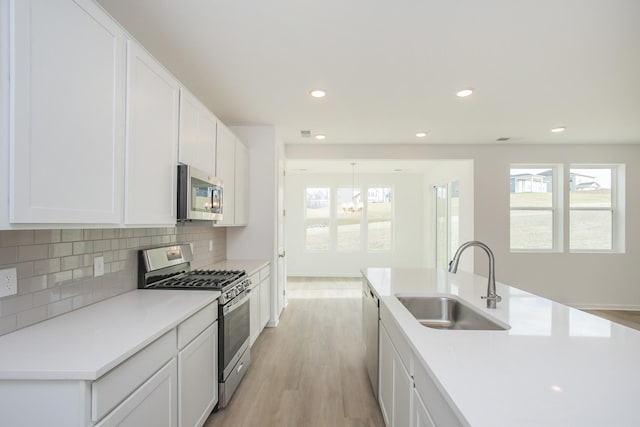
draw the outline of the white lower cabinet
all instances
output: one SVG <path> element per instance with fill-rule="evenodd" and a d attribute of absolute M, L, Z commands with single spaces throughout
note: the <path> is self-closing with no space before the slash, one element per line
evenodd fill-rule
<path fill-rule="evenodd" d="M 261 268 L 250 277 L 252 284 L 250 296 L 250 346 L 254 343 L 264 328 L 269 323 L 271 310 L 270 305 L 271 290 L 270 277 L 270 264 Z"/>
<path fill-rule="evenodd" d="M 178 353 L 179 402 L 178 409 L 179 427 L 194 426 L 202 426 L 213 409 L 218 399 L 217 356 L 218 324 L 215 322 L 182 350 Z"/>
<path fill-rule="evenodd" d="M 201 427 L 206 420 L 218 401 L 217 357 L 218 345 L 217 300 L 198 311 L 95 380 L 0 380 L 0 426 L 97 427 L 137 427 L 141 426 L 166 427 Z M 44 410 L 32 410 L 34 404 Z M 73 379 L 73 372 L 68 375 Z"/>
<path fill-rule="evenodd" d="M 178 427 L 176 412 L 177 392 L 177 382 L 176 359 L 174 358 L 156 373 L 99 423 L 95 427 L 137 427 L 141 426 Z"/>
<path fill-rule="evenodd" d="M 259 335 L 261 331 L 260 324 L 260 291 L 259 274 L 256 273 L 251 277 L 252 285 L 250 296 L 250 345 L 253 345 Z"/>
<path fill-rule="evenodd" d="M 413 389 L 413 380 L 395 348 L 391 339 L 382 322 L 380 325 L 380 350 L 379 367 L 380 371 L 379 384 L 379 400 L 384 420 L 387 426 L 392 427 L 403 427 L 410 426 Z"/>
<path fill-rule="evenodd" d="M 270 303 L 269 298 L 271 285 L 270 287 L 269 278 L 265 280 L 261 281 L 260 286 L 260 331 L 268 324 L 270 317 Z"/>
<path fill-rule="evenodd" d="M 436 426 L 457 427 L 463 425 L 450 404 L 440 390 L 433 379 L 403 335 L 386 306 L 380 305 L 379 350 L 379 402 L 386 427 L 432 427 Z"/>
<path fill-rule="evenodd" d="M 414 427 L 436 427 L 432 420 L 430 416 L 422 399 L 414 387 L 413 394 L 412 425 Z"/>

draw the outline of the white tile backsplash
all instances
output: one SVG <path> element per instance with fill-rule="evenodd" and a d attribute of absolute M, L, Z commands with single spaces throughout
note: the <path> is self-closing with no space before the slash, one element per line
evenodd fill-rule
<path fill-rule="evenodd" d="M 193 268 L 200 268 L 226 259 L 226 228 L 190 226 L 179 226 L 166 228 L 104 229 L 0 230 L 0 269 L 16 267 L 18 278 L 18 295 L 0 298 L 0 335 L 28 326 L 137 288 L 137 253 L 142 248 L 179 243 L 193 243 L 194 251 Z M 93 259 L 97 256 L 104 256 L 105 276 L 93 278 Z M 209 251 L 209 241 L 213 241 L 213 251 Z"/>

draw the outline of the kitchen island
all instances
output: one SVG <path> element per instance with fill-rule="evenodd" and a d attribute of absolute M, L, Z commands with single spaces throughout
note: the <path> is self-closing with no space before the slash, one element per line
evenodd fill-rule
<path fill-rule="evenodd" d="M 420 373 L 424 372 L 458 424 L 473 426 L 640 426 L 640 412 L 636 409 L 640 390 L 640 371 L 637 360 L 640 349 L 640 332 L 498 282 L 496 291 L 502 298 L 495 309 L 488 309 L 481 296 L 486 295 L 487 281 L 486 277 L 461 272 L 454 275 L 443 270 L 370 268 L 362 271 L 367 283 L 380 300 L 381 323 L 396 335 L 397 353 L 411 355 L 403 360 L 418 389 Z M 441 330 L 422 326 L 396 297 L 397 294 L 412 295 L 452 294 L 499 322 L 511 326 L 506 330 Z M 436 414 L 431 424 L 438 425 Z M 431 403 L 424 396 L 427 409 Z M 381 379 L 380 394 L 384 385 Z M 381 347 L 383 341 L 381 326 Z"/>

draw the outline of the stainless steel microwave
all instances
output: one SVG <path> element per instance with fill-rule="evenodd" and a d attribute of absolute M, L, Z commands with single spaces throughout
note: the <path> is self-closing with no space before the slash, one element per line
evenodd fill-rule
<path fill-rule="evenodd" d="M 184 222 L 196 220 L 204 220 L 215 221 L 222 220 L 223 216 L 223 181 L 210 175 L 205 172 L 187 165 L 178 165 L 177 192 L 177 218 L 178 222 Z"/>

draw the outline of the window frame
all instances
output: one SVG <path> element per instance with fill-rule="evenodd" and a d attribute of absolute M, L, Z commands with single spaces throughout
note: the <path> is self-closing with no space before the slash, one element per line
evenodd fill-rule
<path fill-rule="evenodd" d="M 601 254 L 612 253 L 624 253 L 625 249 L 624 232 L 624 180 L 625 164 L 591 163 L 570 163 L 567 168 L 565 175 L 565 184 L 564 188 L 567 195 L 566 208 L 566 216 L 565 220 L 567 225 L 566 235 L 565 237 L 569 253 L 597 253 Z M 570 175 L 572 169 L 608 169 L 611 173 L 611 203 L 610 207 L 571 207 Z M 592 212 L 611 212 L 611 249 L 587 249 L 583 248 L 575 249 L 571 248 L 571 214 L 573 211 Z"/>
<path fill-rule="evenodd" d="M 509 165 L 509 247 L 510 253 L 558 253 L 563 252 L 563 224 L 564 224 L 562 212 L 563 200 L 560 183 L 560 177 L 564 177 L 562 164 L 546 163 L 542 164 L 534 163 L 513 163 Z M 551 207 L 529 206 L 531 207 L 511 207 L 511 171 L 514 169 L 548 169 L 552 171 L 552 182 L 551 189 L 552 193 L 551 202 Z M 551 228 L 551 248 L 515 248 L 511 247 L 511 236 L 512 232 L 511 225 L 511 211 L 550 211 L 552 219 Z"/>

